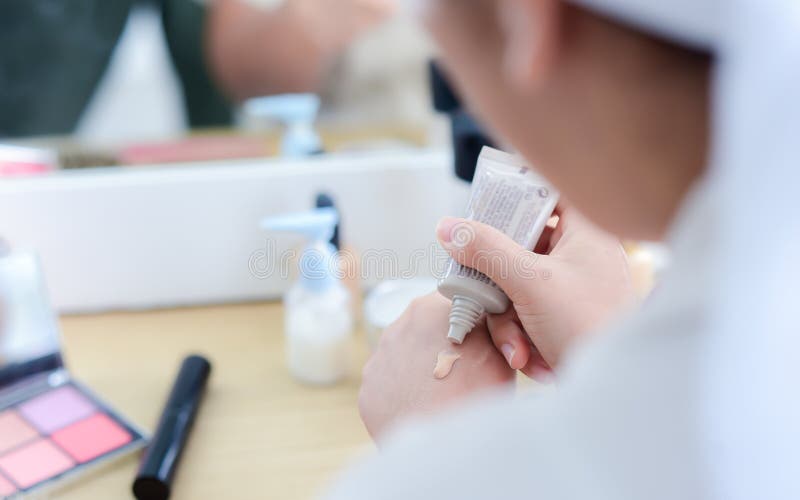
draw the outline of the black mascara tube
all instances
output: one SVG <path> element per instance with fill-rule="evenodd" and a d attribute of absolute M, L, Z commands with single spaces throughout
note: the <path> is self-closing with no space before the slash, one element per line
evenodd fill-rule
<path fill-rule="evenodd" d="M 167 500 L 171 492 L 171 484 L 177 469 L 184 448 L 192 428 L 211 370 L 211 363 L 201 356 L 189 356 L 183 361 L 152 440 L 145 452 L 133 485 L 134 496 L 139 500 Z"/>

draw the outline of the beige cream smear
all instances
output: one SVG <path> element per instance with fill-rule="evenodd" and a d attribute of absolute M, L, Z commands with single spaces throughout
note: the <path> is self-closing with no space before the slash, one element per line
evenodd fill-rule
<path fill-rule="evenodd" d="M 445 349 L 438 353 L 436 365 L 434 369 L 433 374 L 436 379 L 444 379 L 450 374 L 456 362 L 461 358 L 462 355 L 450 349 Z"/>

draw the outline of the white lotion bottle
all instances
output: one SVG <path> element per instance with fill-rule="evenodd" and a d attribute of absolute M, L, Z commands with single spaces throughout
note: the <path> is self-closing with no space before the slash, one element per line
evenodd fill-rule
<path fill-rule="evenodd" d="M 335 247 L 329 243 L 338 220 L 338 214 L 334 208 L 320 208 L 308 212 L 267 218 L 262 223 L 262 228 L 269 231 L 291 232 L 305 235 L 309 242 L 302 252 L 298 265 L 299 277 L 286 294 L 284 298 L 287 366 L 292 376 L 301 382 L 316 385 L 330 385 L 338 382 L 347 376 L 350 363 L 350 350 L 352 345 L 353 321 L 350 292 L 338 277 L 338 260 Z"/>
<path fill-rule="evenodd" d="M 546 180 L 533 171 L 522 158 L 484 146 L 479 157 L 467 211 L 466 218 L 487 224 L 503 232 L 526 249 L 533 249 L 540 237 L 557 204 L 559 195 Z M 489 277 L 473 269 L 461 265 L 451 259 L 438 286 L 439 293 L 452 301 L 449 323 L 448 339 L 455 344 L 461 344 L 484 313 L 501 314 L 509 307 L 509 298 Z M 498 267 L 497 271 L 503 273 L 536 273 L 526 267 L 524 261 L 505 262 L 502 256 L 491 254 L 491 249 L 487 249 L 487 262 Z M 452 241 L 456 244 L 466 244 L 474 236 L 467 227 L 461 228 L 455 227 Z"/>

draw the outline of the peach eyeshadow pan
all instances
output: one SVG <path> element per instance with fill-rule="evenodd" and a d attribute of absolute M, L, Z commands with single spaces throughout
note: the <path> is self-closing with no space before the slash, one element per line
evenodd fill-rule
<path fill-rule="evenodd" d="M 0 499 L 30 491 L 83 468 L 84 466 L 142 443 L 142 436 L 75 383 L 67 383 L 60 386 L 47 389 L 17 404 L 0 411 Z"/>

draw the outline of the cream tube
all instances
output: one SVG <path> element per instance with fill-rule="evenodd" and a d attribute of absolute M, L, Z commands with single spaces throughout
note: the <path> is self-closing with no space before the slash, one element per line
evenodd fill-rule
<path fill-rule="evenodd" d="M 470 200 L 467 209 L 466 218 L 490 225 L 503 232 L 526 249 L 534 249 L 558 201 L 558 193 L 541 177 L 530 168 L 522 158 L 490 148 L 484 147 L 479 157 Z M 455 344 L 461 344 L 484 312 L 495 314 L 503 313 L 509 307 L 509 299 L 491 279 L 476 270 L 463 266 L 451 259 L 438 286 L 439 292 L 452 301 L 449 323 L 448 339 Z M 496 265 L 501 273 L 518 273 L 521 262 L 505 262 L 505 257 L 486 249 L 485 257 L 490 265 Z M 467 226 L 463 228 L 454 228 L 452 238 L 453 244 L 466 244 L 474 236 Z"/>

